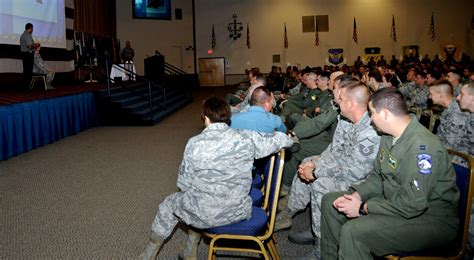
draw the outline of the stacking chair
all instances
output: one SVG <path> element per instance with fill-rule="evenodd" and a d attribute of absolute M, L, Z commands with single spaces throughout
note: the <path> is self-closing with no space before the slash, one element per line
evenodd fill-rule
<path fill-rule="evenodd" d="M 394 254 L 384 257 L 387 259 L 400 259 L 409 260 L 414 259 L 418 260 L 453 259 L 463 259 L 466 253 L 468 240 L 472 201 L 474 193 L 474 179 L 473 172 L 474 161 L 473 157 L 453 150 L 447 150 L 451 155 L 455 155 L 464 158 L 468 163 L 468 168 L 461 166 L 457 164 L 453 164 L 456 174 L 456 181 L 460 194 L 458 205 L 458 212 L 460 220 L 458 234 L 455 240 L 451 244 L 438 248 L 419 251 L 411 253 Z"/>
<path fill-rule="evenodd" d="M 264 259 L 280 259 L 275 243 L 273 232 L 277 210 L 284 160 L 284 150 L 281 150 L 278 154 L 274 155 L 274 167 L 269 173 L 266 179 L 266 185 L 265 200 L 269 200 L 267 210 L 260 207 L 253 207 L 251 219 L 242 221 L 238 223 L 211 228 L 204 230 L 204 235 L 211 237 L 208 259 L 216 259 L 215 253 L 218 251 L 232 251 L 258 253 L 263 255 Z M 233 241 L 240 241 L 229 245 L 224 243 Z"/>
<path fill-rule="evenodd" d="M 46 79 L 46 75 L 42 74 L 34 74 L 32 77 L 30 84 L 29 89 L 33 89 L 34 86 L 37 80 L 42 81 L 46 92 L 48 90 L 47 88 Z"/>
<path fill-rule="evenodd" d="M 269 156 L 264 158 L 256 160 L 254 165 L 256 167 L 254 171 L 255 175 L 250 193 L 253 202 L 253 206 L 261 207 L 263 203 L 263 208 L 266 209 L 269 200 L 265 200 L 266 189 L 269 185 L 263 185 L 264 181 L 268 179 L 269 172 L 273 170 L 275 156 Z M 256 186 L 256 180 L 254 179 L 258 179 L 261 183 L 260 185 Z"/>

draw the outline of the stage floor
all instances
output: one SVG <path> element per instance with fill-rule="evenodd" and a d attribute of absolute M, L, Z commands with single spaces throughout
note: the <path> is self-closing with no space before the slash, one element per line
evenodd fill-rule
<path fill-rule="evenodd" d="M 55 90 L 51 90 L 45 91 L 43 87 L 37 84 L 33 90 L 26 90 L 0 89 L 0 106 L 23 102 L 27 102 L 37 100 L 72 95 L 79 93 L 86 92 L 90 92 L 105 89 L 107 88 L 107 83 L 76 83 L 78 84 L 58 85 L 54 85 Z M 110 85 L 113 87 L 113 84 Z"/>

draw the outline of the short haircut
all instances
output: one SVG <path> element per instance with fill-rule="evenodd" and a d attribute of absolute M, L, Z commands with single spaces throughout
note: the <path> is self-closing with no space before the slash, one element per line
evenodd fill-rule
<path fill-rule="evenodd" d="M 459 82 L 461 79 L 461 78 L 460 74 L 455 71 L 450 71 L 447 73 L 451 72 L 452 73 L 454 78 L 456 78 Z"/>
<path fill-rule="evenodd" d="M 339 81 L 338 85 L 340 89 L 348 85 L 358 83 L 359 81 L 360 80 L 355 77 L 351 75 L 343 74 L 335 78 L 335 82 Z"/>
<path fill-rule="evenodd" d="M 267 81 L 266 77 L 262 74 L 258 74 L 255 79 L 255 81 L 262 83 L 260 84 L 262 85 L 266 85 Z"/>
<path fill-rule="evenodd" d="M 308 72 L 310 73 L 307 73 L 307 77 L 308 79 L 312 79 L 313 81 L 317 79 L 317 77 L 316 73 L 312 72 Z"/>
<path fill-rule="evenodd" d="M 327 80 L 330 78 L 331 72 L 327 71 L 324 71 L 319 74 L 320 76 L 321 77 L 326 79 Z"/>
<path fill-rule="evenodd" d="M 260 69 L 257 67 L 253 67 L 255 68 L 250 68 L 252 69 L 248 70 L 248 74 L 252 73 L 253 76 L 256 76 L 261 74 Z"/>
<path fill-rule="evenodd" d="M 369 70 L 368 77 L 370 78 L 374 78 L 376 82 L 383 82 L 382 75 L 380 72 L 381 71 L 375 70 L 371 70 L 370 72 Z"/>
<path fill-rule="evenodd" d="M 231 112 L 230 107 L 224 99 L 217 97 L 214 96 L 204 100 L 202 108 L 202 117 L 207 116 L 211 122 L 212 123 L 217 123 L 222 122 L 227 124 L 230 125 Z"/>
<path fill-rule="evenodd" d="M 441 79 L 441 73 L 438 71 L 436 70 L 432 70 L 427 73 L 433 78 L 437 80 Z"/>
<path fill-rule="evenodd" d="M 474 95 L 474 82 L 469 82 L 471 83 L 464 84 L 463 87 L 464 88 L 466 89 L 467 94 L 472 95 Z"/>
<path fill-rule="evenodd" d="M 346 94 L 348 98 L 354 101 L 360 106 L 362 106 L 366 108 L 369 101 L 371 95 L 369 89 L 364 83 L 360 82 L 354 82 L 352 83 L 347 84 L 341 89 L 345 89 Z"/>
<path fill-rule="evenodd" d="M 440 80 L 433 82 L 432 86 L 429 87 L 432 88 L 438 93 L 450 94 L 452 97 L 453 93 L 453 88 L 451 83 L 447 80 L 443 80 Z"/>
<path fill-rule="evenodd" d="M 401 92 L 394 88 L 383 88 L 378 90 L 370 97 L 370 102 L 372 102 L 372 107 L 379 113 L 382 109 L 386 109 L 396 116 L 400 117 L 408 115 L 408 110 L 405 101 Z"/>
<path fill-rule="evenodd" d="M 263 87 L 257 87 L 253 92 L 250 99 L 250 104 L 253 105 L 259 105 L 263 104 L 270 99 L 271 99 L 271 92 L 266 87 L 262 86 Z"/>
<path fill-rule="evenodd" d="M 25 30 L 27 30 L 31 28 L 33 28 L 33 24 L 29 23 L 28 22 L 25 26 Z"/>

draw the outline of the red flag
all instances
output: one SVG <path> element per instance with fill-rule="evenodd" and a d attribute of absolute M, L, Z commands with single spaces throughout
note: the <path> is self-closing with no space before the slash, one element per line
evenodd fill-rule
<path fill-rule="evenodd" d="M 434 41 L 436 36 L 435 34 L 435 30 L 434 17 L 433 12 L 432 14 L 430 24 L 429 36 L 430 35 L 432 41 Z"/>
<path fill-rule="evenodd" d="M 216 45 L 216 40 L 214 28 L 214 23 L 212 26 L 212 36 L 211 43 L 212 49 L 215 49 Z"/>
<path fill-rule="evenodd" d="M 356 24 L 356 20 L 354 16 L 353 29 L 353 37 L 352 37 L 355 43 L 357 44 L 358 42 L 357 29 Z"/>
<path fill-rule="evenodd" d="M 315 46 L 319 46 L 319 31 L 318 29 L 316 17 L 315 18 Z"/>
<path fill-rule="evenodd" d="M 250 50 L 251 46 L 250 43 L 250 39 L 249 26 L 247 22 L 247 46 Z"/>
<path fill-rule="evenodd" d="M 392 20 L 391 33 L 391 37 L 395 43 L 397 40 L 396 36 L 396 32 L 395 21 L 394 16 L 393 14 Z"/>
<path fill-rule="evenodd" d="M 288 43 L 287 31 L 286 27 L 286 23 L 285 22 L 284 29 L 284 48 L 287 49 L 289 44 Z"/>

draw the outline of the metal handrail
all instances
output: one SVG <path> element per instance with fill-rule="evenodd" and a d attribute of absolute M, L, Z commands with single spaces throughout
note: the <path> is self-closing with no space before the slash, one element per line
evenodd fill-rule
<path fill-rule="evenodd" d="M 175 74 L 182 74 L 180 75 L 188 74 L 186 72 L 166 62 L 165 63 L 165 70 L 173 72 Z"/>
<path fill-rule="evenodd" d="M 132 76 L 136 79 L 139 79 L 145 81 L 145 82 L 148 86 L 148 98 L 150 114 L 150 120 L 153 120 L 153 104 L 154 104 L 161 107 L 164 109 L 168 108 L 167 107 L 166 102 L 167 102 L 166 97 L 166 89 L 160 85 L 155 82 L 153 82 L 146 78 L 140 75 L 139 75 L 133 71 L 128 69 L 120 64 L 114 64 L 117 66 L 122 69 L 127 73 L 129 74 L 129 77 Z M 163 104 L 157 103 L 159 102 L 154 102 L 152 96 L 152 86 L 156 86 L 156 87 L 160 88 L 163 93 Z M 131 93 L 135 92 L 133 90 L 128 88 L 130 86 L 121 86 L 127 88 Z M 110 87 L 108 83 L 108 93 L 110 97 Z M 146 96 L 140 95 L 138 95 L 145 99 L 146 99 Z M 135 85 L 130 85 L 132 86 L 136 86 L 140 84 L 133 84 Z M 110 77 L 108 77 L 107 80 L 110 81 Z"/>

